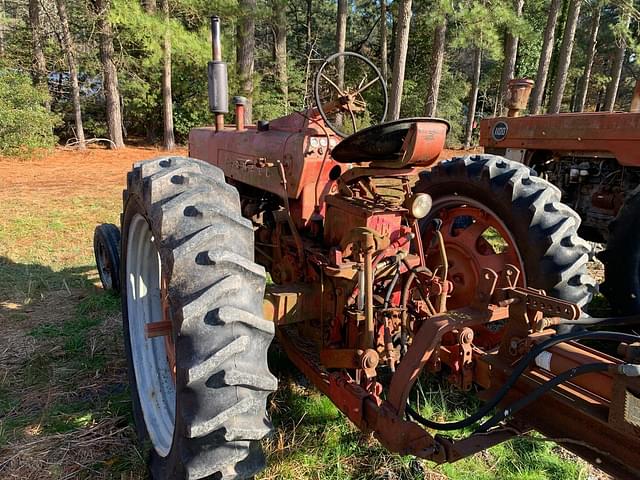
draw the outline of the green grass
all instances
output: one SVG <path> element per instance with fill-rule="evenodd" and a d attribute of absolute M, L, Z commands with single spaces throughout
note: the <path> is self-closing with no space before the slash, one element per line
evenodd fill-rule
<path fill-rule="evenodd" d="M 448 478 L 454 480 L 469 480 L 520 479 L 527 480 L 586 479 L 588 467 L 584 462 L 560 457 L 558 446 L 550 442 L 542 442 L 540 436 L 536 439 L 520 438 L 494 447 L 484 452 L 451 464 L 438 466 L 409 456 L 405 457 L 390 453 L 369 436 L 363 434 L 350 423 L 328 398 L 320 394 L 312 388 L 301 386 L 298 381 L 300 376 L 282 353 L 276 348 L 270 355 L 270 364 L 280 379 L 279 390 L 272 399 L 272 416 L 276 432 L 267 449 L 269 462 L 268 469 L 257 479 L 323 479 L 344 480 L 387 479 L 420 480 L 426 478 Z M 460 420 L 472 412 L 481 404 L 472 394 L 463 393 L 444 386 L 433 380 L 421 382 L 411 398 L 423 415 L 442 421 Z M 460 437 L 471 433 L 471 428 L 459 431 L 449 432 L 451 436 Z"/>

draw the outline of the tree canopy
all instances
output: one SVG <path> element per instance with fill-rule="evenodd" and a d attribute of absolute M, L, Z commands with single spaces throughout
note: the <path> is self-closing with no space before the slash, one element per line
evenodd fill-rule
<path fill-rule="evenodd" d="M 87 138 L 113 138 L 113 130 L 121 127 L 125 140 L 139 138 L 160 143 L 167 134 L 166 116 L 169 111 L 173 121 L 170 128 L 178 142 L 184 142 L 191 127 L 213 123 L 212 114 L 208 110 L 206 65 L 211 55 L 209 17 L 218 14 L 223 20 L 223 55 L 229 66 L 229 95 L 243 94 L 251 99 L 253 121 L 268 119 L 312 105 L 311 85 L 313 73 L 322 60 L 337 50 L 338 0 L 260 0 L 242 1 L 162 0 L 95 0 L 0 0 L 0 95 L 19 91 L 13 98 L 0 98 L 0 149 L 6 153 L 16 148 L 15 142 L 28 137 L 30 146 L 51 145 L 55 136 L 62 142 L 75 138 L 81 125 Z M 558 92 L 559 111 L 627 109 L 639 71 L 638 4 L 628 0 L 606 3 L 596 0 L 427 0 L 410 2 L 382 0 L 347 0 L 346 50 L 361 53 L 378 65 L 385 58 L 390 91 L 399 47 L 399 9 L 411 8 L 403 85 L 391 102 L 399 105 L 400 116 L 423 116 L 426 110 L 453 123 L 449 143 L 456 146 L 465 140 L 465 125 L 470 124 L 472 142 L 479 118 L 500 114 L 505 75 L 538 79 L 545 34 L 551 38 L 547 80 L 539 83 L 542 111 L 546 111 L 554 91 Z M 27 110 L 33 118 L 34 135 L 17 134 L 7 123 Z M 577 23 L 570 56 L 566 47 L 573 32 L 566 24 L 577 8 Z M 64 15 L 59 14 L 61 1 L 68 19 L 69 42 L 65 40 Z M 73 75 L 78 79 L 80 103 L 74 103 Z M 560 6 L 554 23 L 548 17 L 553 2 Z M 480 76 L 475 75 L 474 58 L 479 60 Z M 110 74 L 105 57 L 116 68 Z M 109 92 L 120 98 L 109 103 Z M 119 106 L 122 117 L 113 116 Z"/>

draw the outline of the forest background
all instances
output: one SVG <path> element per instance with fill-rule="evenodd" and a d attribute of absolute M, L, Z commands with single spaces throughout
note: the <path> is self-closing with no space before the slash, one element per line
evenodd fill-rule
<path fill-rule="evenodd" d="M 206 65 L 211 56 L 209 18 L 215 14 L 223 18 L 223 53 L 229 67 L 230 93 L 250 99 L 249 119 L 269 119 L 312 105 L 311 86 L 315 70 L 327 55 L 344 50 L 362 53 L 376 63 L 389 84 L 390 105 L 388 119 L 415 116 L 440 116 L 453 123 L 448 146 L 469 146 L 477 142 L 477 124 L 481 118 L 502 113 L 509 79 L 523 77 L 536 80 L 529 107 L 530 113 L 627 110 L 639 72 L 639 3 L 628 0 L 607 3 L 596 0 L 293 0 L 210 0 L 22 0 L 0 0 L 0 154 L 19 154 L 60 142 L 80 148 L 98 138 L 114 149 L 134 141 L 159 144 L 168 149 L 185 142 L 191 127 L 212 123 L 212 114 L 208 111 Z"/>

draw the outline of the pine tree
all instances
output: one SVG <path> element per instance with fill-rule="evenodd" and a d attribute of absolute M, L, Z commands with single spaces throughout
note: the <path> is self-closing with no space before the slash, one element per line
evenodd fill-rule
<path fill-rule="evenodd" d="M 540 55 L 535 83 L 530 100 L 530 113 L 535 114 L 540 113 L 547 81 L 555 37 L 556 25 L 562 4 L 562 0 L 551 0 L 546 24 L 543 37 L 542 49 Z"/>
<path fill-rule="evenodd" d="M 255 16 L 257 7 L 256 0 L 240 0 L 239 5 L 242 14 L 237 26 L 236 34 L 237 48 L 237 72 L 240 83 L 240 88 L 242 96 L 246 97 L 248 101 L 245 107 L 245 124 L 252 124 L 252 109 L 254 86 L 253 77 L 254 73 L 255 49 Z"/>
<path fill-rule="evenodd" d="M 103 73 L 103 86 L 106 102 L 106 113 L 109 135 L 113 148 L 120 148 L 124 147 L 121 106 L 117 71 L 114 59 L 115 54 L 113 44 L 113 30 L 108 16 L 111 8 L 110 0 L 92 0 L 93 9 L 96 16 L 96 25 L 98 33 L 100 56 Z"/>
<path fill-rule="evenodd" d="M 575 33 L 581 8 L 582 0 L 570 0 L 568 13 L 559 54 L 558 68 L 554 82 L 553 90 L 549 104 L 548 113 L 559 113 L 561 106 L 568 75 L 575 37 Z"/>
<path fill-rule="evenodd" d="M 597 40 L 599 29 L 602 8 L 599 2 L 596 2 L 592 10 L 590 27 L 589 40 L 587 48 L 587 55 L 583 72 L 580 80 L 579 91 L 577 95 L 575 111 L 580 112 L 584 110 L 586 102 L 594 59 L 596 52 Z"/>
<path fill-rule="evenodd" d="M 402 100 L 405 71 L 412 11 L 412 0 L 399 0 L 396 24 L 393 71 L 393 77 L 389 99 L 389 120 L 394 120 L 399 119 Z"/>
<path fill-rule="evenodd" d="M 86 149 L 86 144 L 82 118 L 82 114 L 80 98 L 80 91 L 78 79 L 78 70 L 75 55 L 75 50 L 70 30 L 65 0 L 56 0 L 56 4 L 61 26 L 61 38 L 63 47 L 67 61 L 71 86 L 75 123 L 75 133 L 77 140 L 79 149 Z"/>

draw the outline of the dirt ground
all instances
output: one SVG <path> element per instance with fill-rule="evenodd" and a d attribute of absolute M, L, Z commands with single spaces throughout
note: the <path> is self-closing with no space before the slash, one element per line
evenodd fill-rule
<path fill-rule="evenodd" d="M 67 195 L 71 192 L 78 194 L 85 192 L 95 196 L 110 195 L 115 185 L 123 188 L 126 174 L 133 162 L 167 154 L 154 147 L 129 147 L 115 151 L 94 147 L 85 151 L 57 149 L 53 154 L 36 156 L 21 160 L 0 158 L 0 200 L 15 200 L 23 196 L 38 195 Z M 186 155 L 187 150 L 183 148 L 169 153 L 177 155 Z"/>
<path fill-rule="evenodd" d="M 18 161 L 0 157 L 0 200 L 13 200 L 35 192 L 39 195 L 66 195 L 71 191 L 78 193 L 85 191 L 94 195 L 110 194 L 113 186 L 124 186 L 125 176 L 133 162 L 168 154 L 154 147 L 129 147 L 115 151 L 94 147 L 85 151 L 57 149 L 53 154 L 36 156 Z M 468 153 L 477 153 L 480 149 L 466 151 L 444 149 L 439 158 L 446 159 Z M 187 148 L 179 148 L 169 153 L 173 155 L 187 155 Z"/>
<path fill-rule="evenodd" d="M 38 479 L 107 478 L 134 479 L 145 478 L 144 454 L 137 449 L 131 423 L 121 340 L 114 332 L 120 332 L 119 302 L 99 291 L 93 260 L 92 237 L 94 225 L 106 222 L 117 223 L 126 174 L 133 162 L 167 154 L 151 147 L 128 147 L 117 152 L 95 147 L 83 152 L 58 149 L 55 153 L 22 160 L 0 158 L 0 205 L 4 209 L 0 219 L 0 321 L 4 334 L 0 341 L 0 478 Z M 304 468 L 294 457 L 296 448 L 285 443 L 272 451 L 279 465 L 266 472 L 264 478 L 303 478 L 284 471 L 289 462 L 295 462 L 295 469 Z M 383 478 L 446 478 L 440 473 L 426 469 L 419 477 L 392 474 Z M 337 415 L 336 431 L 343 436 L 355 435 Z M 458 156 L 465 152 L 446 150 L 441 158 Z M 588 478 L 606 478 L 585 466 Z M 177 149 L 171 155 L 186 155 L 186 149 Z M 310 466 L 317 472 L 304 478 L 318 478 L 318 467 Z M 273 402 L 276 406 L 286 403 L 277 397 Z M 485 454 L 489 463 L 498 461 Z M 476 478 L 471 474 L 455 478 Z M 284 434 L 279 430 L 278 441 Z"/>

